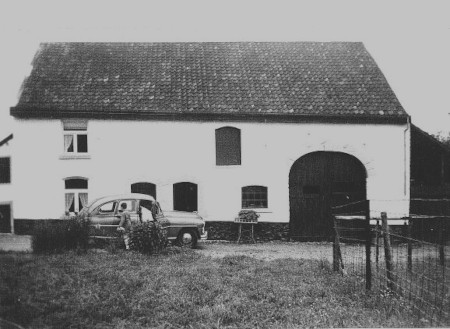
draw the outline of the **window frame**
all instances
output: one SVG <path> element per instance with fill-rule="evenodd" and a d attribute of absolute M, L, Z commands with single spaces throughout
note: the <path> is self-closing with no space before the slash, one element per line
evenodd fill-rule
<path fill-rule="evenodd" d="M 78 156 L 79 155 L 84 156 L 89 155 L 89 140 L 87 130 L 64 130 L 63 136 L 64 146 L 63 144 L 64 151 L 63 149 L 64 155 L 74 156 Z M 85 135 L 86 137 L 86 145 L 87 151 L 85 152 L 81 152 L 79 151 L 78 140 L 78 136 Z M 72 136 L 73 138 L 73 151 L 69 151 L 66 149 L 65 142 L 65 137 L 67 136 Z"/>
<path fill-rule="evenodd" d="M 64 179 L 65 202 L 68 194 L 69 195 L 73 194 L 74 195 L 73 206 L 74 206 L 73 213 L 77 214 L 81 211 L 82 207 L 79 201 L 80 194 L 86 194 L 86 206 L 89 202 L 88 183 L 89 179 L 84 177 L 80 177 L 76 176 L 78 177 L 68 177 Z M 71 180 L 84 180 L 86 183 L 86 188 L 68 188 L 66 187 L 66 183 Z M 66 206 L 64 207 L 65 211 L 71 212 L 70 211 L 70 207 L 66 211 Z"/>
<path fill-rule="evenodd" d="M 259 185 L 246 185 L 248 186 L 243 186 L 241 189 L 241 208 L 244 209 L 268 209 L 269 205 L 268 198 L 268 190 L 267 186 Z M 263 197 L 257 198 L 256 197 L 252 198 L 248 198 L 248 196 L 252 195 L 254 196 L 258 194 L 262 194 Z M 259 188 L 262 190 L 258 191 L 246 191 L 246 189 L 251 189 L 254 188 Z M 253 201 L 253 205 L 248 204 Z M 260 203 L 263 205 L 258 205 L 255 203 Z M 247 198 L 244 197 L 247 196 Z"/>

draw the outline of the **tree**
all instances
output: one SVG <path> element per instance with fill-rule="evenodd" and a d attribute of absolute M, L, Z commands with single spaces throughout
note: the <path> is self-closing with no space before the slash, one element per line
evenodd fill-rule
<path fill-rule="evenodd" d="M 444 133 L 446 132 L 439 131 L 437 134 L 431 135 L 445 145 L 450 148 L 450 132 Z"/>

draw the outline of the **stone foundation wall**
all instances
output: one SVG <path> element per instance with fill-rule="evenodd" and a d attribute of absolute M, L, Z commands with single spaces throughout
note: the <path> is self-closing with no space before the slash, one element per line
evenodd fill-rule
<path fill-rule="evenodd" d="M 289 223 L 274 223 L 260 222 L 254 225 L 254 237 L 256 241 L 289 240 Z M 238 224 L 231 222 L 206 222 L 206 229 L 208 232 L 208 240 L 219 240 L 236 241 L 238 237 Z"/>

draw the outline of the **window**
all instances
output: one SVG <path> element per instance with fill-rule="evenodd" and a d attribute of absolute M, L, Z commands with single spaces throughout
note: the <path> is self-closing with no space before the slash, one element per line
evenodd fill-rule
<path fill-rule="evenodd" d="M 126 210 L 130 212 L 135 212 L 136 210 L 136 200 L 121 200 L 119 203 L 119 210 L 120 212 L 122 208 L 122 204 L 126 204 Z"/>
<path fill-rule="evenodd" d="M 267 187 L 263 186 L 246 186 L 242 188 L 242 209 L 249 208 L 267 208 L 268 206 Z"/>
<path fill-rule="evenodd" d="M 173 185 L 173 197 L 174 203 L 173 210 L 185 211 L 190 212 L 197 211 L 198 203 L 198 188 L 197 184 L 189 182 L 181 182 Z"/>
<path fill-rule="evenodd" d="M 117 203 L 116 201 L 112 201 L 107 203 L 106 203 L 100 206 L 98 212 L 101 214 L 109 214 L 114 213 L 114 212 L 116 208 Z"/>
<path fill-rule="evenodd" d="M 87 191 L 88 187 L 88 180 L 84 178 L 69 178 L 65 180 L 65 211 L 71 213 L 78 213 L 88 202 L 88 195 Z"/>
<path fill-rule="evenodd" d="M 63 121 L 64 129 L 64 154 L 88 154 L 87 122 L 86 121 Z"/>
<path fill-rule="evenodd" d="M 10 158 L 8 157 L 1 157 L 0 160 L 0 183 L 5 184 L 10 183 L 11 181 L 10 162 Z"/>
<path fill-rule="evenodd" d="M 241 165 L 241 134 L 239 129 L 232 127 L 223 127 L 216 130 L 216 166 Z"/>

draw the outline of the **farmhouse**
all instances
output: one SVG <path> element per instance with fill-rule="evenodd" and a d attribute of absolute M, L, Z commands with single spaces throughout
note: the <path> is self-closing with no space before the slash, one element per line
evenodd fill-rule
<path fill-rule="evenodd" d="M 411 132 L 410 117 L 402 107 L 379 68 L 362 43 L 344 42 L 210 42 L 202 43 L 43 43 L 33 61 L 31 74 L 24 82 L 18 104 L 10 109 L 14 120 L 14 163 L 12 172 L 15 221 L 59 218 L 65 211 L 78 212 L 88 201 L 104 195 L 136 191 L 154 195 L 165 209 L 197 211 L 211 223 L 232 222 L 241 209 L 255 209 L 260 215 L 259 221 L 288 228 L 290 235 L 305 238 L 326 237 L 329 233 L 329 207 L 334 205 L 369 199 L 371 216 L 378 217 L 383 210 L 391 217 L 408 216 L 410 195 L 410 150 Z"/>

